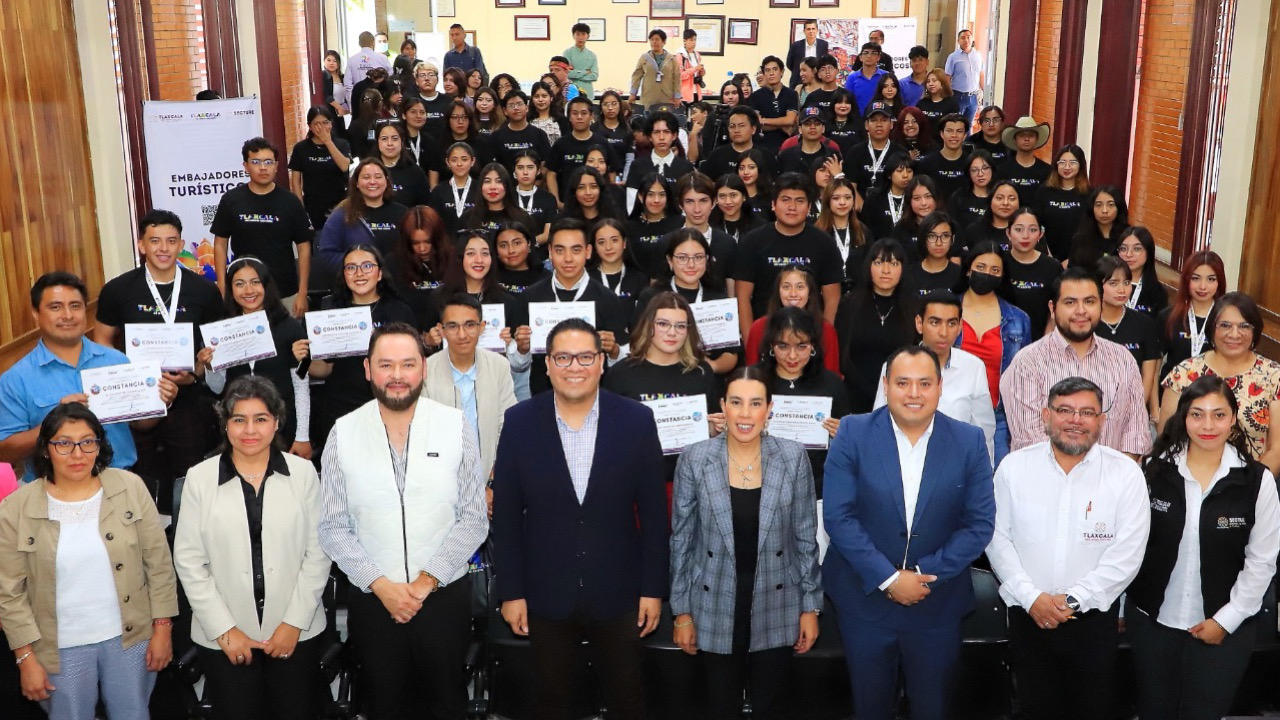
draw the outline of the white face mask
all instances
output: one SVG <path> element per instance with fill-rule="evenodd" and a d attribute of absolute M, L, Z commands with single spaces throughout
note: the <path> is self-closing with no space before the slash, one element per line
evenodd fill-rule
<path fill-rule="evenodd" d="M 375 42 L 375 48 L 376 52 L 381 54 L 385 54 L 388 50 L 389 45 L 385 42 Z"/>

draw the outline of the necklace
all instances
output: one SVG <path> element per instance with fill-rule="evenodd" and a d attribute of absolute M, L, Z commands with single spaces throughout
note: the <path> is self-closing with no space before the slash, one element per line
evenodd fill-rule
<path fill-rule="evenodd" d="M 1123 322 L 1125 315 L 1122 309 L 1121 318 L 1114 323 L 1107 322 L 1104 318 L 1100 318 L 1103 323 L 1108 327 L 1113 337 L 1118 332 L 1118 328 Z"/>
<path fill-rule="evenodd" d="M 881 327 L 884 327 L 888 318 L 896 306 L 896 302 L 890 302 L 885 311 L 881 313 L 877 303 L 872 305 L 879 318 Z"/>
<path fill-rule="evenodd" d="M 733 457 L 731 453 L 726 453 L 741 475 L 741 484 L 745 487 L 750 481 L 748 473 L 755 469 L 755 462 L 760 459 L 760 454 L 758 451 L 751 462 L 745 468 Z"/>

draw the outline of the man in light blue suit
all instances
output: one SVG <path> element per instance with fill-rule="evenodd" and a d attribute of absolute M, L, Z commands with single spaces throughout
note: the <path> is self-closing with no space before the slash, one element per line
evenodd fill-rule
<path fill-rule="evenodd" d="M 952 699 L 954 671 L 961 645 L 960 622 L 975 603 L 968 566 L 981 554 L 993 535 L 995 509 L 991 468 L 982 430 L 936 412 L 942 386 L 938 357 L 926 347 L 912 346 L 895 351 L 886 363 L 885 386 L 887 405 L 869 414 L 845 417 L 832 441 L 825 467 L 824 518 L 831 542 L 823 567 L 823 584 L 835 605 L 853 688 L 855 715 L 859 720 L 888 720 L 894 717 L 899 667 L 903 670 L 913 720 L 945 719 Z"/>

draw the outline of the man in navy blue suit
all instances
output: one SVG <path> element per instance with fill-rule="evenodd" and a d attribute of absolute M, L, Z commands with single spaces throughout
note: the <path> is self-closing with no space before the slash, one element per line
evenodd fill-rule
<path fill-rule="evenodd" d="M 824 520 L 831 544 L 823 566 L 823 584 L 835 605 L 853 688 L 855 715 L 859 720 L 889 720 L 895 716 L 899 667 L 903 672 L 913 720 L 933 720 L 947 717 L 961 643 L 960 622 L 975 601 L 968 568 L 992 539 L 995 513 L 991 467 L 982 430 L 937 412 L 942 380 L 938 357 L 926 347 L 910 346 L 894 352 L 887 361 L 884 384 L 888 405 L 869 414 L 844 417 L 831 444 L 825 467 Z"/>
<path fill-rule="evenodd" d="M 589 641 L 610 719 L 639 720 L 642 716 L 642 664 L 640 638 L 657 628 L 668 585 L 669 537 L 662 452 L 652 411 L 640 403 L 598 388 L 605 360 L 598 332 L 584 320 L 572 319 L 560 322 L 549 333 L 546 366 L 553 392 L 540 394 L 507 410 L 494 468 L 492 536 L 496 586 L 503 618 L 515 634 L 529 637 L 536 674 L 535 720 L 566 720 L 582 639 Z"/>

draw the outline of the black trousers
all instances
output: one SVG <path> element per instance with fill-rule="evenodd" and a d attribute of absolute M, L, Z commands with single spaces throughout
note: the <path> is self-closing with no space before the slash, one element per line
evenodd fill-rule
<path fill-rule="evenodd" d="M 737 576 L 735 599 L 732 654 L 700 652 L 706 673 L 710 720 L 737 720 L 741 718 L 744 691 L 749 692 L 752 708 L 752 717 L 757 720 L 778 720 L 785 717 L 793 649 L 788 646 L 750 652 L 751 614 L 755 573 L 744 573 Z"/>
<path fill-rule="evenodd" d="M 629 612 L 615 618 L 598 620 L 581 613 L 565 620 L 553 620 L 531 615 L 529 619 L 529 637 L 537 684 L 534 720 L 569 720 L 569 704 L 582 641 L 588 641 L 609 720 L 639 720 L 643 717 L 642 652 L 637 625 L 637 612 Z"/>
<path fill-rule="evenodd" d="M 1040 720 L 1079 720 L 1083 718 L 1109 719 L 1112 712 L 1112 689 L 1118 651 L 1118 604 L 1107 611 L 1089 611 L 1051 630 L 1038 627 L 1025 610 L 1017 606 L 1009 608 L 1009 648 L 1018 688 L 1018 697 L 1024 717 Z"/>
<path fill-rule="evenodd" d="M 1256 618 L 1245 621 L 1218 646 L 1208 645 L 1193 637 L 1186 631 L 1165 626 L 1130 604 L 1126 608 L 1126 633 L 1131 640 L 1138 687 L 1139 717 L 1145 720 L 1217 720 L 1229 712 L 1237 689 L 1246 671 L 1256 639 Z"/>
<path fill-rule="evenodd" d="M 468 698 L 465 659 L 471 636 L 471 584 L 465 578 L 429 595 L 421 610 L 406 624 L 397 624 L 376 595 L 351 586 L 348 596 L 348 620 L 350 632 L 361 666 L 361 680 L 365 689 L 364 715 L 370 720 L 398 720 L 402 718 L 452 720 L 464 717 Z"/>
<path fill-rule="evenodd" d="M 272 658 L 260 650 L 253 651 L 252 663 L 245 665 L 233 665 L 223 651 L 200 647 L 198 652 L 206 680 L 205 688 L 213 706 L 213 719 L 218 720 L 313 720 L 318 716 L 320 695 L 323 691 L 319 665 L 324 635 L 298 643 L 288 659 Z"/>

